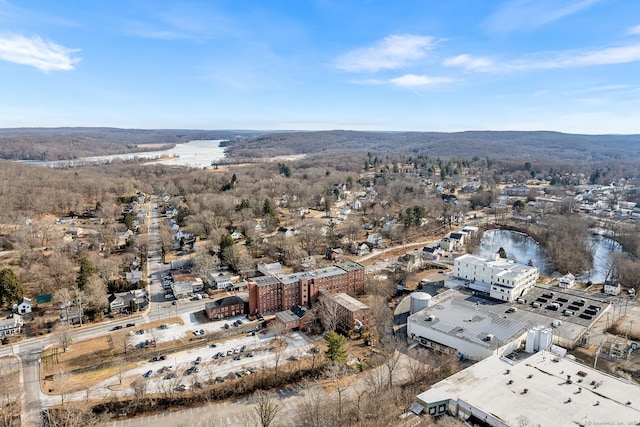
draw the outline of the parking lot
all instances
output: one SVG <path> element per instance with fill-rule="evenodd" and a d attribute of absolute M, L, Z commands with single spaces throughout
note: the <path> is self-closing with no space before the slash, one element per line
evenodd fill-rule
<path fill-rule="evenodd" d="M 202 346 L 197 348 L 154 356 L 122 375 L 132 381 L 139 378 L 147 379 L 148 392 L 183 391 L 193 387 L 202 387 L 205 382 L 224 381 L 227 377 L 249 375 L 257 370 L 275 366 L 277 356 L 281 364 L 288 360 L 295 360 L 309 354 L 313 346 L 304 335 L 294 332 L 284 338 L 286 344 L 278 356 L 270 348 L 274 338 L 272 334 L 258 331 L 239 334 L 235 336 L 216 341 L 203 341 Z M 193 313 L 187 313 L 180 316 L 183 323 L 167 323 L 151 329 L 145 329 L 143 324 L 130 326 L 128 337 L 132 346 L 145 346 L 154 338 L 158 343 L 187 338 L 199 337 L 217 331 L 226 331 L 231 332 L 239 326 L 238 321 L 242 322 L 243 327 L 254 325 L 258 328 L 258 322 L 250 322 L 242 316 L 213 322 L 199 323 Z M 99 393 L 120 380 L 112 377 L 91 388 L 94 393 Z M 124 389 L 119 394 L 132 394 L 132 389 Z"/>

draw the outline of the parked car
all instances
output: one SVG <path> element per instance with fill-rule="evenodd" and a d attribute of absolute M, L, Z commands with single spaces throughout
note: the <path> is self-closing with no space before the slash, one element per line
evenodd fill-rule
<path fill-rule="evenodd" d="M 126 327 L 134 327 L 135 325 L 135 323 L 128 323 L 127 322 Z"/>
<path fill-rule="evenodd" d="M 123 328 L 122 327 L 121 325 L 116 325 L 118 326 L 114 326 L 114 327 L 110 329 L 113 331 L 119 330 Z"/>
<path fill-rule="evenodd" d="M 200 356 L 199 356 L 195 359 L 194 364 L 199 364 L 201 361 L 202 360 Z"/>
<path fill-rule="evenodd" d="M 206 332 L 202 329 L 199 330 L 200 335 L 204 335 L 205 333 Z"/>
<path fill-rule="evenodd" d="M 149 370 L 143 374 L 143 377 L 147 378 L 150 377 L 153 372 L 152 370 Z"/>

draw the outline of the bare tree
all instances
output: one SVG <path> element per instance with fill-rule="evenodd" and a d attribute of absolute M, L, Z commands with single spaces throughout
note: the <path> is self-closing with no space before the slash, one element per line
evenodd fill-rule
<path fill-rule="evenodd" d="M 322 427 L 326 425 L 328 416 L 332 417 L 331 404 L 326 393 L 318 383 L 304 383 L 302 386 L 304 393 L 302 398 L 300 398 L 300 405 L 302 417 L 302 427 Z"/>
<path fill-rule="evenodd" d="M 266 392 L 261 391 L 256 393 L 254 397 L 255 401 L 254 410 L 258 418 L 259 426 L 264 427 L 276 426 L 276 417 L 280 410 L 279 404 Z"/>
<path fill-rule="evenodd" d="M 339 310 L 340 306 L 334 299 L 328 296 L 323 296 L 317 304 L 318 308 L 318 315 L 321 320 L 325 330 L 330 330 L 335 331 L 338 326 L 339 320 Z"/>
<path fill-rule="evenodd" d="M 63 352 L 66 352 L 72 341 L 71 332 L 70 328 L 68 324 L 64 324 L 58 323 L 55 328 L 55 335 L 58 343 L 63 350 Z"/>
<path fill-rule="evenodd" d="M 342 424 L 343 414 L 343 394 L 349 386 L 349 382 L 345 381 L 345 379 L 349 373 L 348 368 L 343 364 L 332 363 L 329 366 L 326 373 L 328 377 L 332 382 L 335 388 L 337 395 L 337 418 L 338 424 Z"/>

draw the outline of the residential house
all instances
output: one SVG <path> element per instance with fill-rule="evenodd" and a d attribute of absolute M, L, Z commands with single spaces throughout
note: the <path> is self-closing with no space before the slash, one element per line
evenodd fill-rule
<path fill-rule="evenodd" d="M 351 252 L 356 255 L 358 256 L 362 256 L 370 253 L 370 248 L 368 247 L 370 246 L 365 243 L 361 243 L 359 244 L 354 242 L 351 248 Z"/>
<path fill-rule="evenodd" d="M 209 280 L 209 287 L 216 289 L 225 289 L 233 286 L 231 279 L 231 274 L 224 272 L 217 273 L 212 273 Z"/>
<path fill-rule="evenodd" d="M 426 261 L 426 255 L 423 259 L 422 253 L 418 253 L 416 254 L 412 253 L 408 253 L 399 257 L 397 263 L 407 272 L 412 272 L 424 268 Z"/>
<path fill-rule="evenodd" d="M 285 237 L 285 238 L 289 238 L 295 236 L 296 232 L 296 230 L 292 228 L 280 227 L 277 231 L 278 235 L 281 235 Z"/>
<path fill-rule="evenodd" d="M 80 324 L 81 322 L 81 315 L 79 310 L 77 309 L 62 309 L 60 315 L 60 321 L 64 323 L 73 324 Z"/>
<path fill-rule="evenodd" d="M 609 279 L 605 281 L 603 290 L 606 294 L 614 296 L 618 296 L 621 293 L 622 289 L 621 285 L 617 280 L 613 279 Z"/>
<path fill-rule="evenodd" d="M 32 303 L 30 299 L 25 297 L 20 301 L 22 302 L 13 305 L 13 309 L 14 313 L 21 314 L 31 313 L 32 311 Z"/>
<path fill-rule="evenodd" d="M 283 273 L 282 265 L 278 262 L 268 264 L 260 260 L 257 265 L 258 271 L 267 276 L 279 275 Z"/>
<path fill-rule="evenodd" d="M 335 248 L 331 249 L 328 249 L 326 253 L 326 259 L 330 260 L 335 261 L 341 260 L 344 254 L 342 249 L 340 248 Z"/>
<path fill-rule="evenodd" d="M 21 316 L 17 314 L 12 314 L 9 318 L 0 320 L 0 336 L 12 335 L 19 334 L 23 325 L 23 322 Z"/>
<path fill-rule="evenodd" d="M 562 288 L 572 288 L 575 284 L 575 278 L 571 273 L 567 273 L 567 274 L 559 278 L 559 281 L 558 286 Z"/>
<path fill-rule="evenodd" d="M 442 255 L 442 249 L 438 247 L 432 246 L 425 246 L 423 249 L 423 253 L 426 258 L 432 260 L 439 260 Z"/>
<path fill-rule="evenodd" d="M 231 237 L 236 241 L 244 238 L 244 236 L 239 230 L 235 230 L 231 233 Z"/>
<path fill-rule="evenodd" d="M 144 291 L 140 289 L 136 289 L 128 292 L 116 293 L 111 294 L 108 298 L 109 309 L 111 313 L 115 313 L 130 310 L 134 303 L 137 310 L 141 310 L 148 305 L 148 300 Z"/>
<path fill-rule="evenodd" d="M 118 312 L 127 308 L 129 308 L 125 306 L 124 300 L 119 296 L 114 293 L 113 293 L 108 297 L 109 311 L 113 313 Z"/>
<path fill-rule="evenodd" d="M 185 296 L 195 292 L 199 292 L 204 289 L 204 285 L 203 280 L 199 278 L 188 272 L 174 272 L 172 274 L 174 285 L 178 284 L 179 293 L 183 294 L 186 292 Z M 175 298 L 180 298 L 177 294 L 176 296 L 174 291 Z"/>
<path fill-rule="evenodd" d="M 371 234 L 367 236 L 367 242 L 376 247 L 378 247 L 382 245 L 383 239 L 381 234 L 379 233 L 371 233 Z"/>

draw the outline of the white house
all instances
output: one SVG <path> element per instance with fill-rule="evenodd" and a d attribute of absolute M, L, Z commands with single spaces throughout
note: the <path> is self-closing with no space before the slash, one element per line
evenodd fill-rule
<path fill-rule="evenodd" d="M 619 295 L 621 292 L 622 288 L 620 284 L 617 280 L 606 280 L 604 284 L 604 293 L 615 296 Z"/>
<path fill-rule="evenodd" d="M 559 281 L 558 286 L 562 288 L 572 288 L 575 284 L 575 278 L 571 273 L 567 273 L 567 274 L 559 278 Z"/>
<path fill-rule="evenodd" d="M 282 266 L 279 262 L 273 263 L 268 264 L 260 260 L 257 265 L 257 269 L 266 276 L 270 276 L 283 274 Z"/>
<path fill-rule="evenodd" d="M 17 314 L 13 314 L 10 318 L 0 320 L 0 336 L 19 334 L 21 331 L 21 327 L 23 326 L 23 322 L 21 316 Z"/>
<path fill-rule="evenodd" d="M 32 312 L 32 304 L 30 299 L 25 297 L 24 297 L 20 303 L 16 304 L 13 305 L 13 309 L 14 313 L 23 314 Z"/>
<path fill-rule="evenodd" d="M 383 239 L 381 234 L 379 233 L 371 233 L 371 234 L 367 236 L 367 242 L 375 246 L 380 246 L 378 245 L 382 244 Z"/>
<path fill-rule="evenodd" d="M 212 273 L 209 282 L 210 287 L 217 289 L 225 289 L 229 287 L 233 286 L 231 280 L 231 276 L 229 273 L 221 272 L 219 273 Z"/>

